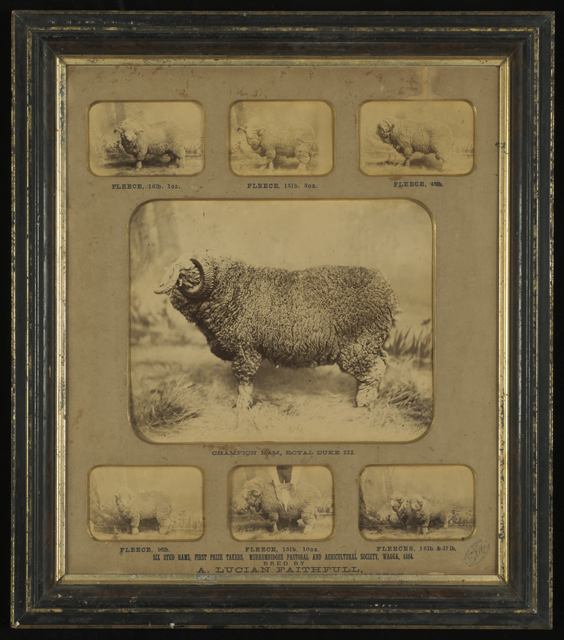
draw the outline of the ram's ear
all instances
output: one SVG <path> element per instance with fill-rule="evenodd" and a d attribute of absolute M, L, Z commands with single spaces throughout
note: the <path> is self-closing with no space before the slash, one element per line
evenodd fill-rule
<path fill-rule="evenodd" d="M 119 134 L 123 133 L 124 130 L 120 127 L 114 129 L 114 133 L 119 133 Z"/>
<path fill-rule="evenodd" d="M 137 135 L 144 132 L 144 129 L 142 128 L 138 129 L 135 132 Z"/>
<path fill-rule="evenodd" d="M 266 133 L 266 128 L 262 127 L 262 128 L 257 129 L 257 135 L 260 136 L 264 135 L 265 131 Z"/>
<path fill-rule="evenodd" d="M 242 131 L 246 133 L 246 126 L 240 125 L 237 128 L 237 132 Z"/>

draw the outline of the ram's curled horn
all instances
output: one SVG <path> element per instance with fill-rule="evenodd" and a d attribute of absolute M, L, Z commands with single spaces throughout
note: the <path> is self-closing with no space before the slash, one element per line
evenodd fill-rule
<path fill-rule="evenodd" d="M 214 271 L 212 266 L 207 261 L 194 258 L 190 258 L 191 262 L 196 266 L 200 274 L 200 282 L 196 285 L 189 288 L 182 284 L 182 278 L 179 288 L 182 293 L 187 297 L 198 298 L 202 298 L 207 297 L 214 287 Z"/>
<path fill-rule="evenodd" d="M 156 294 L 160 294 L 169 293 L 175 287 L 179 277 L 181 265 L 177 262 L 167 269 L 160 281 L 158 288 L 154 290 Z"/>

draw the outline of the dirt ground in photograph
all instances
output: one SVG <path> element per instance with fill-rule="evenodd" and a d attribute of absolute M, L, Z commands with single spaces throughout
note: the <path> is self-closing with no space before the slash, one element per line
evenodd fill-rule
<path fill-rule="evenodd" d="M 132 155 L 128 158 L 121 156 L 92 162 L 91 170 L 95 173 L 103 173 L 104 175 L 127 176 L 151 176 L 194 175 L 202 171 L 204 167 L 204 161 L 203 156 L 195 157 L 186 157 L 182 167 L 177 166 L 176 162 L 172 162 L 169 156 L 166 155 L 162 156 L 150 156 L 142 161 L 142 169 L 136 170 L 136 160 Z"/>
<path fill-rule="evenodd" d="M 465 526 L 460 526 L 454 525 L 447 528 L 430 528 L 428 534 L 422 534 L 418 533 L 414 530 L 388 527 L 380 527 L 376 529 L 363 529 L 362 532 L 363 537 L 370 540 L 385 540 L 389 539 L 398 540 L 458 540 L 469 537 L 473 530 L 473 526 L 469 525 Z"/>
<path fill-rule="evenodd" d="M 472 154 L 453 153 L 449 160 L 443 164 L 432 155 L 414 154 L 411 158 L 409 166 L 403 166 L 405 157 L 393 151 L 380 151 L 376 152 L 363 152 L 361 156 L 361 170 L 370 175 L 421 175 L 432 174 L 457 175 L 469 173 L 473 165 L 473 158 Z"/>
<path fill-rule="evenodd" d="M 182 346 L 133 345 L 131 349 L 131 418 L 134 429 L 140 436 L 152 442 L 279 441 L 282 433 L 284 441 L 407 441 L 416 439 L 430 426 L 433 410 L 431 365 L 418 366 L 412 358 L 390 359 L 380 390 L 380 398 L 371 409 L 354 407 L 357 382 L 352 376 L 342 373 L 336 365 L 307 369 L 291 369 L 277 368 L 267 362 L 262 363 L 254 382 L 255 404 L 250 410 L 238 413 L 236 407 L 237 386 L 230 364 L 212 356 L 202 336 L 202 343 Z"/>
<path fill-rule="evenodd" d="M 333 533 L 334 519 L 332 515 L 318 515 L 317 521 L 313 529 L 306 534 L 303 531 L 303 524 L 301 520 L 288 526 L 283 524 L 278 524 L 279 530 L 275 533 L 273 533 L 269 524 L 266 519 L 259 516 L 233 516 L 231 520 L 231 532 L 234 538 L 238 540 L 262 540 L 266 539 L 271 540 L 322 540 L 327 538 Z"/>

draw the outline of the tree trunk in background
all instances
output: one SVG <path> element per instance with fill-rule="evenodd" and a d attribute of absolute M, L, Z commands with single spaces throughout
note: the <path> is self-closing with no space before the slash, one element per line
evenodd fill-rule
<path fill-rule="evenodd" d="M 125 106 L 124 104 L 120 102 L 116 102 L 115 104 L 114 102 L 115 110 L 115 123 L 116 125 L 126 119 L 126 115 Z"/>

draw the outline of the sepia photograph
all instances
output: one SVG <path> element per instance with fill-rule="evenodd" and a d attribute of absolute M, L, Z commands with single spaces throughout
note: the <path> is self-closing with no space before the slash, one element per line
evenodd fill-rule
<path fill-rule="evenodd" d="M 402 100 L 398 101 L 369 101 L 362 104 L 359 109 L 358 125 L 359 139 L 359 169 L 367 175 L 467 175 L 475 168 L 475 110 L 469 102 L 461 100 L 446 100 L 414 101 Z"/>
<path fill-rule="evenodd" d="M 96 176 L 186 176 L 199 174 L 204 169 L 204 112 L 202 106 L 194 101 L 170 101 L 164 102 L 134 101 L 104 102 L 93 103 L 88 112 L 88 158 L 90 171 Z"/>
<path fill-rule="evenodd" d="M 240 101 L 233 104 L 229 112 L 229 164 L 233 174 L 241 176 L 260 176 L 266 174 L 294 176 L 324 176 L 334 169 L 334 116 L 333 107 L 325 101 L 288 100 L 282 101 L 258 101 Z"/>
<path fill-rule="evenodd" d="M 472 536 L 475 526 L 475 475 L 469 467 L 461 465 L 375 465 L 364 468 L 360 474 L 359 489 L 359 528 L 362 536 L 368 540 L 397 539 L 422 539 L 461 540 Z"/>
<path fill-rule="evenodd" d="M 242 466 L 234 468 L 229 477 L 229 527 L 231 535 L 237 540 L 325 540 L 332 535 L 334 528 L 334 480 L 332 472 L 327 467 L 321 466 L 280 465 L 276 466 Z"/>
<path fill-rule="evenodd" d="M 140 207 L 130 219 L 130 423 L 136 434 L 150 442 L 350 442 L 411 441 L 423 435 L 433 420 L 433 310 L 434 228 L 430 214 L 420 203 L 407 199 L 380 200 L 234 201 L 152 201 Z"/>
<path fill-rule="evenodd" d="M 101 466 L 91 469 L 88 478 L 89 532 L 92 538 L 103 541 L 118 540 L 197 540 L 203 536 L 205 518 L 204 495 L 204 475 L 198 467 L 162 466 Z"/>

